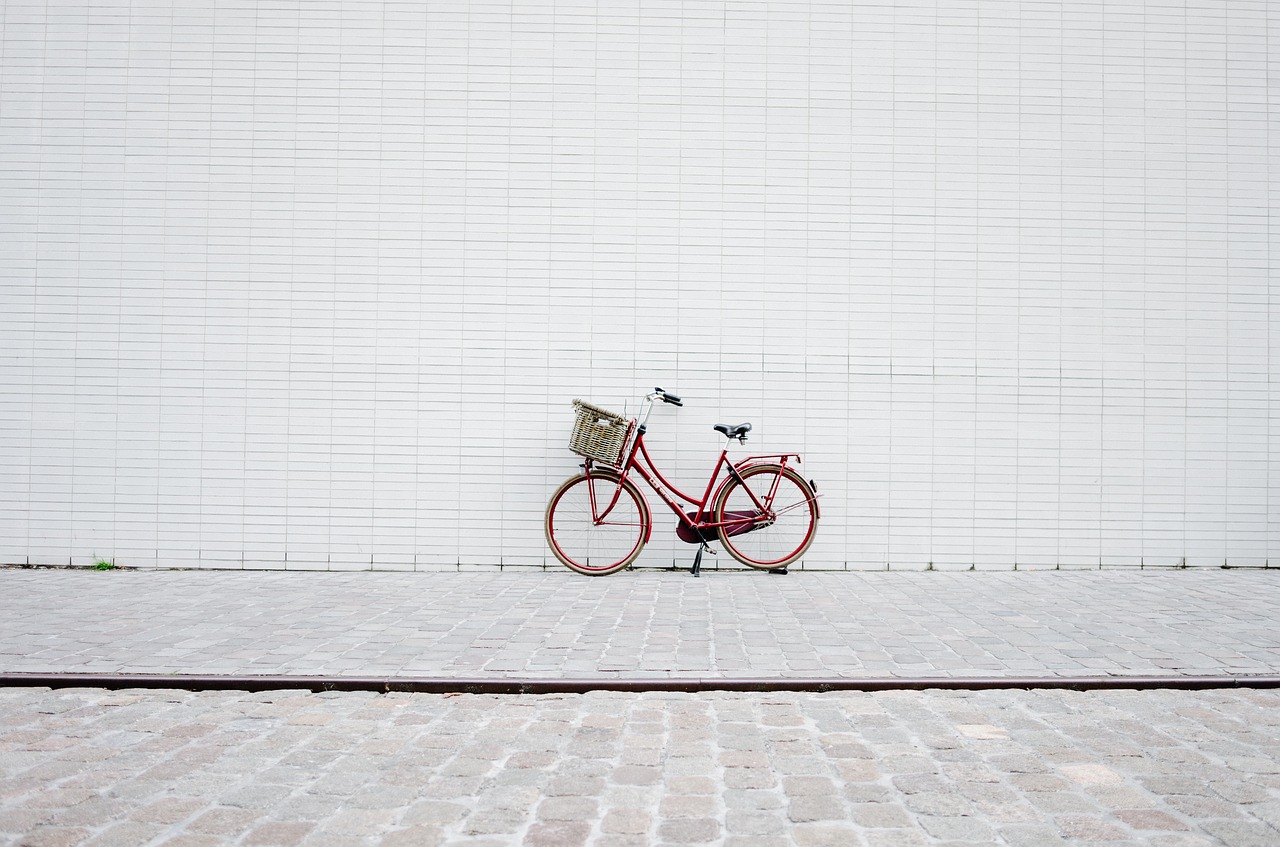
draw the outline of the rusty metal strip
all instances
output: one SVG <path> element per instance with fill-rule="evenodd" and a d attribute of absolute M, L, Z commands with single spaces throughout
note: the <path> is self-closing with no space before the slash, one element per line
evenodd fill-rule
<path fill-rule="evenodd" d="M 132 688 L 153 689 L 265 691 L 269 690 L 348 691 L 495 694 L 577 694 L 593 691 L 644 692 L 815 692 L 917 690 L 935 689 L 948 690 L 1063 689 L 1082 691 L 1130 689 L 1162 689 L 1195 690 L 1244 688 L 1263 689 L 1280 687 L 1280 676 L 1264 675 L 1199 676 L 1195 675 L 1137 676 L 903 677 L 848 678 L 844 677 L 607 677 L 555 678 L 505 677 L 370 677 L 348 676 L 61 673 L 0 673 L 0 687 L 99 688 L 115 690 Z"/>

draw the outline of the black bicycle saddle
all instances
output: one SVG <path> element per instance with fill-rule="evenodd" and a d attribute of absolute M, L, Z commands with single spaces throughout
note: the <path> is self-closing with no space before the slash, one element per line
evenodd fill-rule
<path fill-rule="evenodd" d="M 752 424 L 748 422 L 744 422 L 736 425 L 720 424 L 715 425 L 714 429 L 729 438 L 736 438 L 740 439 L 745 438 L 746 434 L 752 430 Z"/>

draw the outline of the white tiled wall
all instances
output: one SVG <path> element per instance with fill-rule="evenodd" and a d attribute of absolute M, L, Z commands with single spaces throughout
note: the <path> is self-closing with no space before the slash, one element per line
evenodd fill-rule
<path fill-rule="evenodd" d="M 1277 311 L 1273 285 L 1275 121 L 1280 5 L 1263 2 L 633 2 L 289 0 L 6 1 L 0 50 L 0 561 L 262 568 L 430 568 L 552 564 L 540 530 L 546 496 L 576 465 L 565 448 L 573 396 L 621 411 L 655 384 L 684 394 L 684 409 L 660 408 L 650 429 L 656 455 L 698 491 L 720 445 L 712 423 L 753 421 L 756 451 L 800 449 L 823 495 L 824 521 L 805 566 L 855 569 L 1265 565 L 1280 563 Z M 643 565 L 690 559 L 664 517 Z"/>

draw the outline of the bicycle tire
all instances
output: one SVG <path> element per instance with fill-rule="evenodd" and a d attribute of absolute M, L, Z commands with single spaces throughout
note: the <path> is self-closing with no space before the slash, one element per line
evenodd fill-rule
<path fill-rule="evenodd" d="M 738 520 L 738 525 L 723 525 L 718 528 L 720 542 L 731 556 L 743 564 L 756 569 L 773 570 L 784 568 L 804 555 L 814 539 L 819 516 L 815 493 L 810 485 L 793 469 L 774 464 L 759 464 L 740 469 L 737 477 L 729 480 L 718 496 L 714 512 L 716 523 Z M 766 506 L 772 505 L 765 501 L 770 491 L 776 492 L 772 503 L 775 516 L 770 522 L 748 528 L 741 521 L 744 517 L 761 515 L 759 510 L 743 488 L 744 484 Z"/>
<path fill-rule="evenodd" d="M 592 517 L 590 485 L 594 487 L 597 503 L 609 504 L 619 484 L 619 478 L 616 474 L 595 471 L 589 476 L 580 474 L 565 481 L 552 496 L 546 509 L 544 528 L 548 543 L 555 557 L 568 568 L 584 575 L 601 576 L 619 571 L 633 562 L 646 544 L 651 525 L 651 514 L 646 500 L 633 483 L 623 479 L 617 503 L 604 522 L 598 525 Z"/>

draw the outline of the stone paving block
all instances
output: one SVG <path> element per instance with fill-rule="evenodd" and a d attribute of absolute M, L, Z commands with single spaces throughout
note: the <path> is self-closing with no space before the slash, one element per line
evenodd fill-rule
<path fill-rule="evenodd" d="M 648 812 L 632 809 L 614 809 L 607 812 L 600 821 L 601 831 L 607 833 L 638 834 L 648 833 L 652 823 L 652 817 Z"/>
<path fill-rule="evenodd" d="M 632 765 L 621 765 L 614 770 L 612 777 L 613 782 L 620 785 L 635 786 L 646 786 L 659 784 L 661 777 L 661 769 L 656 767 L 647 767 Z"/>
<path fill-rule="evenodd" d="M 795 842 L 791 838 L 780 836 L 768 836 L 760 835 L 740 836 L 731 834 L 726 837 L 723 843 L 724 847 L 793 847 Z"/>
<path fill-rule="evenodd" d="M 726 784 L 720 791 L 720 799 L 726 809 L 751 811 L 781 809 L 786 802 L 785 797 L 775 790 L 749 789 L 734 789 Z"/>
<path fill-rule="evenodd" d="M 243 832 L 261 819 L 261 814 L 252 811 L 237 808 L 222 807 L 208 809 L 186 825 L 188 830 L 194 833 L 222 836 Z"/>
<path fill-rule="evenodd" d="M 847 785 L 851 783 L 868 783 L 880 778 L 881 774 L 875 762 L 870 760 L 838 760 L 834 762 L 835 770 L 839 776 Z"/>
<path fill-rule="evenodd" d="M 72 847 L 85 841 L 91 834 L 89 830 L 84 828 L 38 826 L 23 835 L 17 843 L 19 847 Z"/>
<path fill-rule="evenodd" d="M 23 809 L 17 805 L 11 806 L 6 803 L 0 810 L 0 833 L 16 834 L 25 833 L 32 833 L 46 823 L 56 811 L 44 809 Z M 89 820 L 82 823 L 90 823 Z"/>
<path fill-rule="evenodd" d="M 1241 817 L 1243 813 L 1238 806 L 1210 797 L 1171 794 L 1165 796 L 1165 803 L 1173 810 L 1185 816 L 1197 818 L 1216 818 L 1225 819 Z"/>
<path fill-rule="evenodd" d="M 1131 833 L 1127 828 L 1102 818 L 1093 816 L 1065 814 L 1056 817 L 1055 821 L 1064 835 L 1071 839 L 1092 842 L 1100 841 L 1113 842 L 1131 841 Z"/>
<path fill-rule="evenodd" d="M 1200 824 L 1200 828 L 1206 833 L 1230 847 L 1272 847 L 1277 843 L 1278 829 L 1260 821 L 1229 819 L 1211 819 Z"/>
<path fill-rule="evenodd" d="M 992 830 L 985 822 L 966 816 L 939 816 L 923 814 L 917 816 L 916 823 L 935 840 L 942 841 L 987 842 L 992 839 Z"/>
<path fill-rule="evenodd" d="M 1221 842 L 1206 836 L 1194 835 L 1180 833 L 1169 834 L 1144 833 L 1143 836 L 1150 847 L 1220 847 Z"/>
<path fill-rule="evenodd" d="M 132 819 L 140 822 L 170 825 L 175 824 L 193 816 L 207 805 L 205 801 L 184 797 L 164 797 L 135 810 L 131 815 Z M 107 817 L 100 811 L 95 811 L 96 818 L 100 821 Z M 123 811 L 127 806 L 119 804 L 118 808 Z"/>
<path fill-rule="evenodd" d="M 774 836 L 782 836 L 788 829 L 787 819 L 766 811 L 754 811 L 735 809 L 728 809 L 725 814 L 724 827 L 727 834 L 734 837 L 746 836 L 759 837 Z"/>
<path fill-rule="evenodd" d="M 933 844 L 922 831 L 913 829 L 899 829 L 895 830 L 869 830 L 862 833 L 867 847 L 922 847 Z"/>
<path fill-rule="evenodd" d="M 438 828 L 427 825 L 419 825 L 406 828 L 394 830 L 381 837 L 379 843 L 381 847 L 434 847 L 445 844 L 443 835 Z M 287 843 L 296 844 L 297 840 Z"/>
<path fill-rule="evenodd" d="M 281 845 L 285 847 L 296 844 L 302 840 L 315 828 L 315 824 L 311 822 L 295 821 L 284 822 L 278 821 L 269 821 L 258 826 L 246 834 L 242 843 L 248 847 L 268 847 L 268 845 Z"/>
<path fill-rule="evenodd" d="M 635 835 L 607 833 L 603 833 L 589 843 L 594 847 L 648 847 L 651 843 L 647 835 Z"/>
<path fill-rule="evenodd" d="M 1004 826 L 998 829 L 998 835 L 1010 847 L 1062 847 L 1068 843 L 1056 825 L 1028 824 Z"/>
<path fill-rule="evenodd" d="M 658 828 L 658 834 L 661 839 L 679 844 L 695 844 L 708 843 L 719 840 L 722 835 L 722 828 L 720 822 L 713 818 L 682 818 L 663 821 Z"/>
<path fill-rule="evenodd" d="M 708 817 L 716 813 L 718 803 L 715 798 L 709 796 L 687 795 L 668 793 L 662 797 L 657 811 L 664 818 L 685 818 Z"/>
<path fill-rule="evenodd" d="M 829 777 L 825 776 L 789 776 L 782 779 L 782 787 L 787 795 L 794 797 L 817 795 L 835 795 L 839 793 L 837 784 Z"/>
<path fill-rule="evenodd" d="M 468 835 L 490 835 L 500 833 L 504 834 L 517 832 L 526 822 L 526 815 L 517 810 L 498 808 L 487 808 L 478 810 L 467 816 L 462 824 L 462 831 Z M 562 821 L 555 821 L 557 826 Z"/>
<path fill-rule="evenodd" d="M 586 797 L 570 796 L 568 797 L 550 797 L 537 806 L 537 819 L 551 821 L 575 821 L 594 820 L 598 815 L 598 802 Z"/>
<path fill-rule="evenodd" d="M 221 847 L 225 842 L 215 836 L 199 835 L 185 833 L 170 837 L 163 842 L 164 847 Z M 303 844 L 310 844 L 312 840 L 308 839 Z"/>
<path fill-rule="evenodd" d="M 773 787 L 777 781 L 776 777 L 771 771 L 755 768 L 726 768 L 723 772 L 723 782 L 726 787 L 738 789 L 757 789 Z"/>
<path fill-rule="evenodd" d="M 847 824 L 814 824 L 794 827 L 790 834 L 791 843 L 798 847 L 857 847 L 865 842 L 858 830 Z"/>
<path fill-rule="evenodd" d="M 901 803 L 883 802 L 853 803 L 851 813 L 851 820 L 864 828 L 899 828 L 912 826 L 913 817 Z"/>
<path fill-rule="evenodd" d="M 810 795 L 793 798 L 789 805 L 788 817 L 791 822 L 800 823 L 824 821 L 839 821 L 847 818 L 847 810 L 844 802 L 834 795 Z"/>
<path fill-rule="evenodd" d="M 1158 809 L 1143 808 L 1145 809 L 1122 809 L 1114 812 L 1115 817 L 1122 821 L 1134 830 L 1147 831 L 1187 831 L 1191 827 L 1182 819 Z"/>

